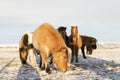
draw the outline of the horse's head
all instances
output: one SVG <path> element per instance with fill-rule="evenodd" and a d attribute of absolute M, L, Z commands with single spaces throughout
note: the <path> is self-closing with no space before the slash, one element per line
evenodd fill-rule
<path fill-rule="evenodd" d="M 55 53 L 55 55 L 53 57 L 53 61 L 56 67 L 59 71 L 65 72 L 66 71 L 68 66 L 68 62 L 70 61 L 70 56 L 69 58 L 68 50 L 64 48 L 65 49 L 61 49 L 61 51 Z"/>
<path fill-rule="evenodd" d="M 60 27 L 59 26 L 58 31 L 62 36 L 65 41 L 66 39 L 66 27 Z"/>
<path fill-rule="evenodd" d="M 58 28 L 58 31 L 66 31 L 66 27 L 62 27 L 62 26 Z"/>
<path fill-rule="evenodd" d="M 76 26 L 71 26 L 71 35 L 73 35 L 73 36 L 77 34 L 78 34 L 78 27 Z"/>
<path fill-rule="evenodd" d="M 19 48 L 20 59 L 22 63 L 22 64 L 26 64 L 27 54 L 28 56 L 28 50 L 24 48 Z"/>
<path fill-rule="evenodd" d="M 93 49 L 97 49 L 97 44 L 96 46 L 97 40 L 94 38 L 93 37 L 90 41 L 91 44 L 89 46 Z"/>
<path fill-rule="evenodd" d="M 97 49 L 97 45 L 96 44 L 97 40 L 95 38 L 91 38 L 93 39 L 90 39 L 90 43 L 91 44 L 87 45 L 87 54 L 90 54 L 91 56 L 93 49 Z"/>

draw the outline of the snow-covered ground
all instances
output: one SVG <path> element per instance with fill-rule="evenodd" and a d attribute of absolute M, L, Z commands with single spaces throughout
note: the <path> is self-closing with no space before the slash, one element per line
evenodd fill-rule
<path fill-rule="evenodd" d="M 68 71 L 64 73 L 57 71 L 53 65 L 51 65 L 52 74 L 48 74 L 44 71 L 41 71 L 41 75 L 38 75 L 36 71 L 31 66 L 27 65 L 21 65 L 20 59 L 19 58 L 18 45 L 0 45 L 0 80 L 41 80 L 39 79 L 44 80 L 120 80 L 120 43 L 113 43 L 107 42 L 109 43 L 98 43 L 98 48 L 95 50 L 94 50 L 92 55 L 87 55 L 87 59 L 83 59 L 83 57 L 80 50 L 79 55 L 79 63 L 73 63 L 69 65 Z"/>

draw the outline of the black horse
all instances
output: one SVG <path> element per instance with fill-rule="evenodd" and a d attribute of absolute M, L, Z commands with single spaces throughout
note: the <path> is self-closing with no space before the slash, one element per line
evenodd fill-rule
<path fill-rule="evenodd" d="M 86 58 L 85 53 L 85 46 L 86 48 L 86 53 L 91 55 L 93 51 L 93 49 L 97 49 L 97 44 L 96 46 L 97 40 L 97 39 L 93 37 L 89 36 L 80 35 L 82 39 L 82 45 L 81 49 L 83 56 L 84 60 Z"/>
<path fill-rule="evenodd" d="M 68 28 L 62 26 L 57 29 L 58 31 L 62 36 L 67 46 L 69 46 L 69 38 L 66 33 L 66 29 Z"/>

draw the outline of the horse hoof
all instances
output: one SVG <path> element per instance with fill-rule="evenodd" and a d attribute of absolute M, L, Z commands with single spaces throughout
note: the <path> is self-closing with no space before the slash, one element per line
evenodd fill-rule
<path fill-rule="evenodd" d="M 62 72 L 65 73 L 67 70 L 64 69 Z"/>
<path fill-rule="evenodd" d="M 26 61 L 22 61 L 22 65 L 26 64 Z"/>
<path fill-rule="evenodd" d="M 51 74 L 51 71 L 49 71 L 48 74 Z"/>
<path fill-rule="evenodd" d="M 72 58 L 71 63 L 73 63 L 73 59 Z"/>
<path fill-rule="evenodd" d="M 51 74 L 51 70 L 47 71 L 46 72 L 46 73 Z"/>
<path fill-rule="evenodd" d="M 45 70 L 45 67 L 41 67 L 41 70 Z"/>
<path fill-rule="evenodd" d="M 48 74 L 51 74 L 51 72 L 50 68 L 47 68 L 46 71 Z"/>
<path fill-rule="evenodd" d="M 78 60 L 76 60 L 76 63 L 78 63 Z"/>

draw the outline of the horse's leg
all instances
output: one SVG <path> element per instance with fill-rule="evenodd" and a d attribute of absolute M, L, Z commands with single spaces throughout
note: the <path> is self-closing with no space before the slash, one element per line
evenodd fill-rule
<path fill-rule="evenodd" d="M 85 53 L 89 54 L 89 48 L 90 47 L 86 46 L 86 50 L 87 52 Z"/>
<path fill-rule="evenodd" d="M 27 60 L 27 63 L 33 67 L 37 72 L 40 75 L 40 70 L 39 67 L 38 68 L 37 61 L 36 61 L 36 56 L 35 56 L 36 54 L 35 54 L 33 49 L 30 49 L 28 50 L 29 54 L 28 57 L 29 57 L 29 60 Z M 30 61 L 29 61 L 30 60 Z"/>
<path fill-rule="evenodd" d="M 48 74 L 52 73 L 51 72 L 49 65 L 49 52 L 46 51 L 48 50 L 42 49 L 41 52 L 42 62 L 42 66 L 45 66 L 45 69 Z"/>
<path fill-rule="evenodd" d="M 41 70 L 45 70 L 45 65 L 42 59 L 41 54 L 40 57 L 40 63 L 39 68 L 40 66 Z M 54 57 L 50 56 L 50 63 L 49 61 L 50 65 L 53 63 L 53 58 Z"/>
<path fill-rule="evenodd" d="M 39 66 L 41 69 L 42 65 L 42 58 L 40 54 L 39 53 L 40 61 Z"/>
<path fill-rule="evenodd" d="M 42 58 L 39 50 L 35 48 L 34 47 L 34 51 L 38 57 L 39 54 L 39 68 L 41 68 L 41 66 L 43 71 L 45 69 L 45 65 L 43 70 L 42 64 Z"/>
<path fill-rule="evenodd" d="M 41 57 L 40 63 L 41 69 L 41 70 L 45 70 L 45 62 L 43 58 Z"/>
<path fill-rule="evenodd" d="M 84 50 L 85 46 L 83 44 L 81 48 L 81 49 L 83 56 L 84 59 L 88 58 L 87 57 L 86 58 Z"/>
<path fill-rule="evenodd" d="M 89 54 L 92 55 L 93 48 L 92 50 L 92 47 L 89 51 Z"/>
<path fill-rule="evenodd" d="M 88 47 L 87 45 L 87 54 L 90 54 L 91 55 L 93 50 L 92 47 Z"/>
<path fill-rule="evenodd" d="M 72 54 L 71 63 L 73 63 L 74 59 L 75 50 L 75 46 L 72 46 L 71 50 L 72 48 Z"/>
<path fill-rule="evenodd" d="M 29 55 L 28 53 L 29 58 L 30 59 L 26 61 L 28 62 L 28 61 L 35 66 L 39 66 L 37 64 L 36 57 L 36 53 L 34 53 L 34 49 L 29 49 L 28 51 Z"/>
<path fill-rule="evenodd" d="M 78 54 L 79 50 L 77 46 L 76 46 L 75 50 L 76 62 L 77 64 L 78 62 Z"/>
<path fill-rule="evenodd" d="M 51 54 L 50 57 L 50 66 L 53 62 L 53 58 Z"/>

